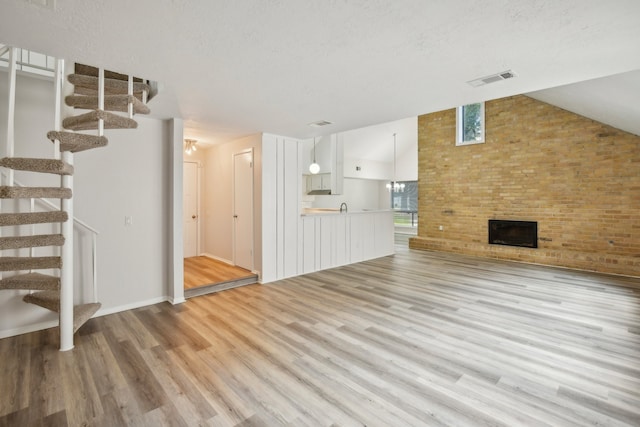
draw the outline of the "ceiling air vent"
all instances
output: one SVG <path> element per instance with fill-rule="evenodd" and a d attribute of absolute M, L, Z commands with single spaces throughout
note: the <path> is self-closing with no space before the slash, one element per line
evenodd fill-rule
<path fill-rule="evenodd" d="M 502 72 L 480 78 L 466 82 L 473 87 L 477 87 L 496 82 L 516 77 L 516 74 L 510 70 Z"/>
<path fill-rule="evenodd" d="M 321 120 L 319 121 L 313 122 L 308 124 L 309 126 L 316 127 L 320 127 L 332 124 L 333 123 L 325 120 Z"/>

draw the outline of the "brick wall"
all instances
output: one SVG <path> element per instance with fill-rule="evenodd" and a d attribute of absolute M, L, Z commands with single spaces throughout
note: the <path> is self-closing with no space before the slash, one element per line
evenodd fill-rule
<path fill-rule="evenodd" d="M 410 248 L 441 250 L 475 255 L 629 275 L 640 276 L 640 137 L 616 129 L 525 96 L 515 96 L 485 103 L 486 143 L 455 147 L 455 109 L 419 116 L 419 235 L 410 241 Z M 538 249 L 488 245 L 487 219 L 529 220 L 538 222 Z"/>

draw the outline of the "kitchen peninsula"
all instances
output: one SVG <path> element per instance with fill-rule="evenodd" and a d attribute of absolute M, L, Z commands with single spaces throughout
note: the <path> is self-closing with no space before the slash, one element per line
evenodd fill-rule
<path fill-rule="evenodd" d="M 320 208 L 307 208 L 302 210 L 301 217 L 302 237 L 303 241 L 301 258 L 303 273 L 307 273 L 394 254 L 394 237 L 393 214 L 392 210 L 366 210 L 342 212 L 338 209 Z"/>

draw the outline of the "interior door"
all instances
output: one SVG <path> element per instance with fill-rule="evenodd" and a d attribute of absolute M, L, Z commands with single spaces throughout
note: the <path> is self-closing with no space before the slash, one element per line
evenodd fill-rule
<path fill-rule="evenodd" d="M 252 150 L 234 154 L 233 204 L 233 210 L 234 244 L 233 246 L 234 264 L 238 266 L 253 271 L 253 157 Z"/>
<path fill-rule="evenodd" d="M 197 163 L 191 162 L 184 162 L 183 189 L 183 230 L 184 258 L 198 256 L 198 167 Z"/>

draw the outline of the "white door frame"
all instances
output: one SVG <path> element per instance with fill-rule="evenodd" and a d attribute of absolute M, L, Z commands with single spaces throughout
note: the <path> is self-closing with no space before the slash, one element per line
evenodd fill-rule
<path fill-rule="evenodd" d="M 236 254 L 236 231 L 235 216 L 236 212 L 235 199 L 235 155 L 243 155 L 249 153 L 251 154 L 251 179 L 252 183 L 251 188 L 251 198 L 250 196 L 251 204 L 250 214 L 251 234 L 251 265 L 249 270 L 254 271 L 255 267 L 255 231 L 254 220 L 255 222 L 254 207 L 255 177 L 254 173 L 255 157 L 253 148 L 250 148 L 233 153 L 232 158 L 233 171 L 232 188 L 232 215 L 234 216 L 233 220 L 232 241 L 232 253 L 234 265 L 237 265 Z"/>
<path fill-rule="evenodd" d="M 195 160 L 185 159 L 182 163 L 192 163 L 196 164 L 197 171 L 196 176 L 196 214 L 197 218 L 196 227 L 196 256 L 200 255 L 201 251 L 201 196 L 201 183 L 202 179 L 201 175 L 202 167 L 201 161 Z M 184 166 L 183 168 L 183 178 L 184 176 Z M 184 242 L 184 232 L 183 234 L 183 244 Z M 183 199 L 185 194 L 182 194 Z"/>
<path fill-rule="evenodd" d="M 184 132 L 183 120 L 179 118 L 173 118 L 169 120 L 169 147 L 171 162 L 171 193 L 170 202 L 171 216 L 170 220 L 171 226 L 171 237 L 170 242 L 171 250 L 169 258 L 169 270 L 168 299 L 170 303 L 175 304 L 183 303 L 186 301 L 184 297 L 184 276 L 183 229 L 183 192 Z"/>

